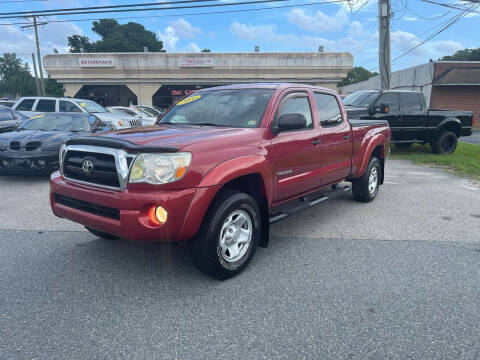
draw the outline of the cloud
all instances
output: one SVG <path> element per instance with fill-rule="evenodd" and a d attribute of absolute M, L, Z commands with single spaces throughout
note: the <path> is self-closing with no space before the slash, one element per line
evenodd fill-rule
<path fill-rule="evenodd" d="M 259 40 L 276 43 L 286 43 L 284 44 L 294 43 L 298 41 L 298 37 L 293 34 L 280 34 L 276 32 L 276 25 L 259 25 L 243 24 L 235 22 L 230 25 L 230 30 L 232 34 L 241 39 L 250 41 Z"/>
<path fill-rule="evenodd" d="M 201 51 L 199 47 L 196 43 L 189 43 L 183 50 L 183 52 L 192 53 L 199 53 Z"/>
<path fill-rule="evenodd" d="M 159 34 L 159 39 L 163 42 L 163 46 L 167 52 L 172 52 L 176 50 L 176 44 L 179 40 L 179 36 L 176 36 L 175 30 L 172 26 L 168 26 L 163 32 L 159 30 L 158 36 Z"/>
<path fill-rule="evenodd" d="M 302 9 L 296 8 L 287 13 L 287 20 L 291 23 L 306 31 L 315 33 L 326 32 L 334 32 L 341 31 L 348 22 L 349 21 L 347 13 L 342 7 L 332 16 L 326 15 L 321 11 L 317 11 L 317 13 L 312 15 L 306 14 Z"/>
<path fill-rule="evenodd" d="M 182 38 L 189 39 L 193 39 L 196 35 L 204 33 L 203 32 L 200 28 L 194 26 L 189 22 L 183 19 L 184 18 L 178 18 L 180 19 L 170 22 L 170 26 L 175 30 L 175 34 Z"/>
<path fill-rule="evenodd" d="M 63 22 L 61 23 L 51 23 L 39 27 L 39 37 L 41 53 L 44 54 L 53 53 L 53 49 L 55 48 L 60 52 L 68 52 L 68 46 L 67 37 L 76 34 L 83 35 L 82 29 L 73 23 L 69 22 Z M 34 33 L 32 28 L 23 30 L 18 27 L 11 25 L 2 27 L 2 35 L 0 38 L 0 48 L 2 53 L 7 52 L 14 52 L 20 54 L 28 54 L 36 51 Z"/>

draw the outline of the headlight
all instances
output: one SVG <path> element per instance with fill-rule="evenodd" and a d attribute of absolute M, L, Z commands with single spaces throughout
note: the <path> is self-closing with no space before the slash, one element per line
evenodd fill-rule
<path fill-rule="evenodd" d="M 148 153 L 140 154 L 137 156 L 131 169 L 129 183 L 135 183 L 165 184 L 176 181 L 182 178 L 187 171 L 191 161 L 192 156 L 191 153 L 184 152 L 182 153 L 162 154 Z"/>

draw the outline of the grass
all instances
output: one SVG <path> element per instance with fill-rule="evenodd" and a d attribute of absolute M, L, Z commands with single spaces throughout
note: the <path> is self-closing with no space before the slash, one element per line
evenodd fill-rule
<path fill-rule="evenodd" d="M 391 159 L 403 159 L 412 160 L 415 164 L 426 165 L 443 168 L 460 176 L 477 180 L 480 180 L 480 145 L 475 145 L 467 143 L 458 142 L 456 150 L 453 154 L 447 155 L 437 155 L 432 153 L 431 150 L 430 145 L 422 145 L 416 144 L 408 149 L 402 149 L 392 146 L 391 153 Z"/>

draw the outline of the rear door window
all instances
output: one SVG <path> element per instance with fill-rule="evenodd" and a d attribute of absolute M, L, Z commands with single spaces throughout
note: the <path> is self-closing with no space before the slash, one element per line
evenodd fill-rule
<path fill-rule="evenodd" d="M 413 93 L 403 93 L 405 94 L 401 94 L 401 96 L 403 107 L 404 112 L 415 111 L 421 111 L 422 109 L 422 104 L 421 99 L 419 94 Z"/>
<path fill-rule="evenodd" d="M 315 101 L 317 106 L 317 110 L 319 121 L 322 127 L 329 127 L 336 126 L 342 123 L 342 117 L 340 108 L 336 98 L 332 95 L 327 94 L 315 93 Z"/>
<path fill-rule="evenodd" d="M 68 101 L 60 100 L 59 105 L 59 111 L 62 112 L 82 112 L 80 108 L 75 104 L 72 102 Z"/>
<path fill-rule="evenodd" d="M 35 99 L 25 99 L 20 103 L 16 109 L 18 111 L 31 111 L 34 104 L 35 103 Z"/>
<path fill-rule="evenodd" d="M 56 100 L 50 100 L 42 99 L 40 100 L 39 100 L 36 107 L 36 111 L 39 112 L 55 112 L 55 110 Z"/>

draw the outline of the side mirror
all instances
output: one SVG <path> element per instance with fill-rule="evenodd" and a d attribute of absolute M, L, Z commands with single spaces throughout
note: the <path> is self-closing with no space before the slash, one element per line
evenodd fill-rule
<path fill-rule="evenodd" d="M 389 114 L 389 104 L 385 103 L 381 103 L 381 104 L 375 106 L 374 109 L 373 113 Z"/>
<path fill-rule="evenodd" d="M 276 128 L 276 133 L 284 131 L 288 131 L 304 129 L 306 126 L 306 119 L 304 115 L 299 113 L 292 113 L 288 114 L 284 114 L 279 117 Z"/>

